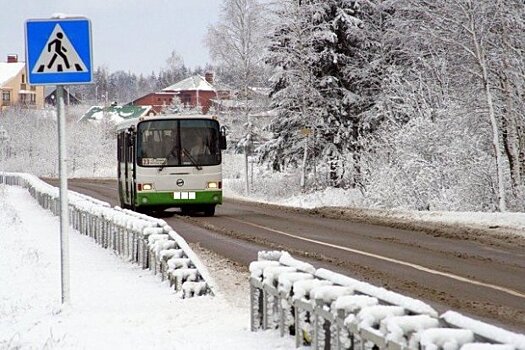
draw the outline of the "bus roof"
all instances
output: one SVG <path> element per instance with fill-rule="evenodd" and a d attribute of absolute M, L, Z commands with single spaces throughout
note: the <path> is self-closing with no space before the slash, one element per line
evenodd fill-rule
<path fill-rule="evenodd" d="M 127 129 L 132 126 L 137 126 L 138 123 L 147 120 L 164 120 L 169 119 L 167 120 L 182 119 L 202 119 L 217 120 L 217 117 L 215 115 L 193 114 L 172 114 L 170 115 L 163 115 L 147 116 L 143 116 L 138 118 L 128 119 L 121 122 L 116 125 L 116 131 L 119 132 L 123 130 Z"/>

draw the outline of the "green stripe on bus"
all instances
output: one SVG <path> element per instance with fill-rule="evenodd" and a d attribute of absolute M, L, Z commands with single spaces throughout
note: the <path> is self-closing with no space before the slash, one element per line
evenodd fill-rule
<path fill-rule="evenodd" d="M 137 192 L 137 205 L 167 205 L 190 204 L 222 204 L 222 191 L 184 191 L 184 193 L 195 192 L 195 199 L 174 199 L 174 192 Z"/>

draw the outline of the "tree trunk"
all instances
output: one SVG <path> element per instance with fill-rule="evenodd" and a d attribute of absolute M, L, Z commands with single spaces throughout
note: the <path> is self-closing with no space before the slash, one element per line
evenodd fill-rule
<path fill-rule="evenodd" d="M 492 92 L 489 84 L 486 64 L 482 56 L 480 54 L 478 62 L 481 66 L 484 89 L 485 96 L 489 111 L 489 115 L 493 134 L 493 144 L 495 152 L 498 184 L 498 195 L 499 211 L 503 212 L 506 211 L 506 200 L 503 173 L 503 164 L 502 153 L 500 148 L 499 133 L 499 129 L 494 109 Z M 478 43 L 476 41 L 476 48 L 479 49 Z"/>
<path fill-rule="evenodd" d="M 492 141 L 495 153 L 498 189 L 498 201 L 499 211 L 503 212 L 506 211 L 506 201 L 503 171 L 503 164 L 502 153 L 500 145 L 499 127 L 495 113 L 493 101 L 493 96 L 489 81 L 488 69 L 482 42 L 478 37 L 476 33 L 476 29 L 474 23 L 474 18 L 470 16 L 470 27 L 472 35 L 472 39 L 475 49 L 476 59 L 481 71 L 481 75 L 486 102 L 488 107 L 493 136 L 493 141 Z"/>
<path fill-rule="evenodd" d="M 514 112 L 511 88 L 505 73 L 502 73 L 500 77 L 503 92 L 505 96 L 505 106 L 503 110 L 502 127 L 502 135 L 505 154 L 509 163 L 509 168 L 510 172 L 512 193 L 515 199 L 517 199 L 521 204 L 522 195 L 522 182 L 521 178 L 522 166 L 519 159 L 520 153 L 520 146 L 517 121 Z M 508 68 L 506 62 L 504 62 L 504 69 Z M 524 208 L 520 204 L 520 207 L 515 209 L 521 210 Z"/>

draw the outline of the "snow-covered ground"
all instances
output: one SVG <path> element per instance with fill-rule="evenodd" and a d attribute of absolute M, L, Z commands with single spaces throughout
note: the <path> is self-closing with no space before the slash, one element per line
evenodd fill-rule
<path fill-rule="evenodd" d="M 246 288 L 235 283 L 221 290 L 223 296 L 182 299 L 171 289 L 150 272 L 122 260 L 111 252 L 101 248 L 89 238 L 71 230 L 70 239 L 70 263 L 71 303 L 63 307 L 60 302 L 60 260 L 59 219 L 41 208 L 25 189 L 0 184 L 0 349 L 83 349 L 294 349 L 292 337 L 280 338 L 275 331 L 252 333 L 249 329 L 248 295 Z M 220 272 L 218 267 L 211 267 L 211 272 Z M 218 281 L 219 286 L 227 285 Z"/>

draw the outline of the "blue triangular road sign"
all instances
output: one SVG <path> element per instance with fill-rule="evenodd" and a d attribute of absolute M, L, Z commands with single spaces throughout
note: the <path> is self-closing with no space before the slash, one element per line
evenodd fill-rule
<path fill-rule="evenodd" d="M 91 26 L 89 20 L 84 18 L 69 18 L 57 20 L 27 20 L 26 25 L 26 58 L 28 74 L 28 83 L 35 85 L 82 84 L 92 82 Z"/>

